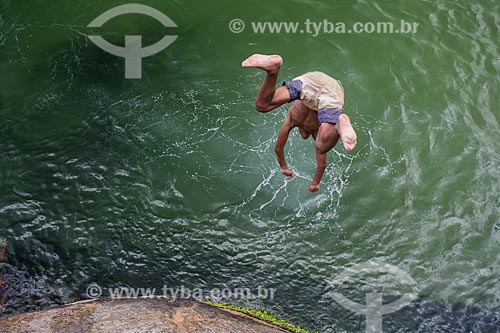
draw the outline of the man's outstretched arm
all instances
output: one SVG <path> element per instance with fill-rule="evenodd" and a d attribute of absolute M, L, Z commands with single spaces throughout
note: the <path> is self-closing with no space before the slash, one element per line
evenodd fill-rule
<path fill-rule="evenodd" d="M 320 186 L 319 186 L 324 174 L 326 168 L 327 158 L 327 154 L 325 153 L 322 154 L 318 152 L 316 152 L 316 156 L 317 162 L 316 172 L 312 183 L 310 187 L 309 188 L 309 192 L 315 192 L 319 191 Z"/>
<path fill-rule="evenodd" d="M 289 133 L 293 127 L 291 117 L 289 112 L 284 120 L 282 125 L 276 142 L 275 151 L 282 173 L 286 176 L 292 177 L 295 174 L 287 166 L 284 154 L 284 148 L 288 139 Z"/>

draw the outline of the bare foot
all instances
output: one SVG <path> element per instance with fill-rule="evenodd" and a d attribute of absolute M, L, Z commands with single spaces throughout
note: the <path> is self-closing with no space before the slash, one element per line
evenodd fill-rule
<path fill-rule="evenodd" d="M 310 191 L 308 192 L 314 193 L 319 191 L 320 187 L 319 185 L 311 185 L 308 190 Z"/>
<path fill-rule="evenodd" d="M 281 170 L 282 174 L 288 177 L 293 177 L 294 175 L 293 171 L 288 168 L 282 168 Z"/>
<path fill-rule="evenodd" d="M 349 118 L 346 114 L 342 114 L 339 119 L 339 126 L 338 131 L 343 143 L 345 151 L 352 151 L 356 147 L 357 141 L 357 134 L 353 128 Z"/>
<path fill-rule="evenodd" d="M 280 68 L 283 63 L 282 57 L 278 55 L 270 55 L 254 54 L 242 62 L 242 67 L 253 68 L 257 68 L 273 73 L 278 73 Z"/>

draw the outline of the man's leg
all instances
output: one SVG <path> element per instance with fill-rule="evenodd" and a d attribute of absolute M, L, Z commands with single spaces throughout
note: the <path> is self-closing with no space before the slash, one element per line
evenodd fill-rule
<path fill-rule="evenodd" d="M 242 63 L 242 67 L 249 67 L 258 68 L 266 71 L 266 76 L 258 92 L 256 100 L 256 109 L 260 112 L 268 112 L 286 103 L 290 102 L 290 96 L 288 90 L 285 86 L 276 89 L 279 71 L 283 62 L 281 56 L 277 55 L 268 55 L 254 54 Z"/>
<path fill-rule="evenodd" d="M 353 128 L 349 118 L 345 113 L 340 116 L 337 124 L 329 123 L 322 123 L 320 126 L 317 137 L 315 142 L 317 151 L 320 153 L 325 153 L 332 149 L 337 143 L 340 137 L 342 140 L 345 151 L 352 151 L 356 147 L 357 141 L 357 137 L 356 133 Z"/>
<path fill-rule="evenodd" d="M 353 151 L 357 144 L 357 135 L 351 123 L 350 118 L 346 114 L 342 114 L 339 118 L 339 122 L 337 125 L 338 134 L 339 134 L 342 140 L 345 151 Z"/>

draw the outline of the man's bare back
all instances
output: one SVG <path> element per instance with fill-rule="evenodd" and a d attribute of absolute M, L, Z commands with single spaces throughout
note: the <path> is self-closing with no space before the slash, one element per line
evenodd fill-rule
<path fill-rule="evenodd" d="M 284 148 L 288 139 L 289 132 L 294 128 L 298 128 L 299 132 L 303 139 L 308 139 L 311 135 L 315 141 L 319 128 L 319 123 L 316 112 L 308 108 L 302 103 L 299 101 L 295 101 L 289 109 L 286 117 L 284 120 L 280 130 L 276 144 L 275 150 L 282 173 L 286 176 L 292 177 L 295 174 L 288 168 L 284 154 Z"/>
<path fill-rule="evenodd" d="M 317 112 L 307 107 L 300 101 L 295 101 L 292 105 L 288 111 L 288 115 L 291 117 L 293 126 L 298 128 L 301 135 L 305 140 L 311 135 L 315 141 L 320 126 L 317 115 Z"/>

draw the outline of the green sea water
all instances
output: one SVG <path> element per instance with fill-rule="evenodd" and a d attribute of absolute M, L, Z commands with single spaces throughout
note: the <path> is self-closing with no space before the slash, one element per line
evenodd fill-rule
<path fill-rule="evenodd" d="M 224 299 L 232 303 L 256 309 L 269 309 L 272 314 L 320 332 L 364 332 L 365 317 L 343 308 L 331 298 L 333 280 L 347 268 L 374 260 L 395 266 L 416 280 L 419 297 L 406 308 L 384 317 L 384 332 L 500 332 L 500 154 L 499 107 L 500 53 L 499 49 L 500 5 L 496 0 L 394 1 L 227 1 L 137 0 L 168 15 L 179 27 L 167 29 L 154 19 L 143 15 L 118 16 L 100 28 L 86 28 L 92 19 L 125 1 L 26 1 L 0 0 L 0 235 L 8 239 L 7 258 L 0 271 L 10 285 L 3 315 L 33 310 L 84 299 L 88 285 L 137 287 L 236 288 L 276 288 L 275 299 Z M 314 143 L 293 131 L 285 152 L 296 177 L 284 179 L 274 157 L 274 141 L 287 109 L 286 105 L 265 115 L 254 111 L 254 98 L 264 76 L 261 71 L 241 68 L 241 61 L 253 53 L 281 54 L 285 60 L 279 80 L 290 79 L 308 71 L 321 70 L 343 81 L 346 93 L 345 110 L 358 132 L 358 148 L 347 154 L 339 144 L 329 155 L 328 168 L 319 193 L 307 193 L 315 168 Z M 254 34 L 251 22 L 306 22 L 337 22 L 419 22 L 415 34 Z M 98 33 L 112 43 L 123 46 L 124 35 L 143 35 L 144 46 L 155 43 L 166 34 L 179 36 L 173 44 L 155 56 L 143 59 L 142 80 L 125 80 L 123 59 L 104 52 L 86 37 Z M 369 282 L 362 280 L 344 282 L 342 293 L 361 304 L 368 287 L 399 290 L 397 278 Z M 229 23 L 236 18 L 246 23 L 245 32 L 231 33 Z"/>

